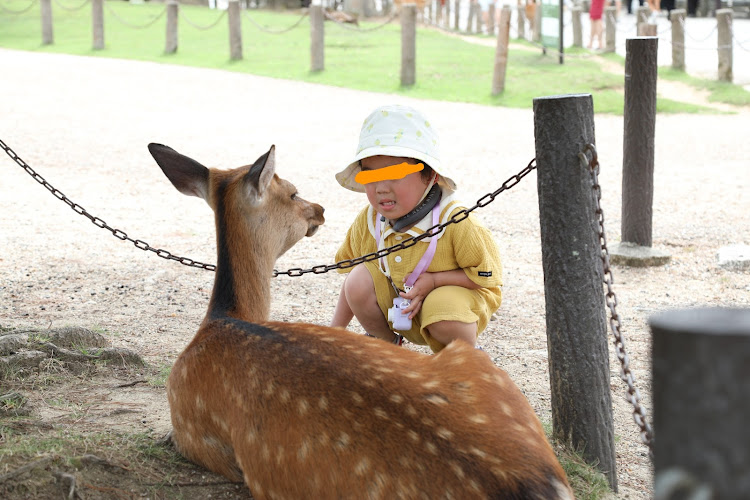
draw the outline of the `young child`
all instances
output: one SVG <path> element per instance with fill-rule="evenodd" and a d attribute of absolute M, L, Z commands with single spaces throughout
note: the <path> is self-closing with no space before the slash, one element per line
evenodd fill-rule
<path fill-rule="evenodd" d="M 399 345 L 403 337 L 416 344 L 427 345 L 436 353 L 456 339 L 476 345 L 477 335 L 484 330 L 492 314 L 501 304 L 502 268 L 498 249 L 490 232 L 471 215 L 466 220 L 448 226 L 436 236 L 428 237 L 405 249 L 340 272 L 350 272 L 343 285 L 331 325 L 346 328 L 354 315 L 368 334 Z M 350 165 L 336 175 L 337 181 L 347 189 L 366 193 L 369 203 L 357 216 L 336 255 L 336 261 L 350 259 L 392 246 L 449 219 L 463 207 L 455 198 L 456 183 L 440 160 L 438 135 L 428 120 L 416 110 L 405 106 L 383 106 L 371 113 L 363 123 L 356 154 Z M 411 329 L 394 333 L 388 320 L 388 312 L 398 295 L 411 301 L 404 310 L 412 321 Z"/>

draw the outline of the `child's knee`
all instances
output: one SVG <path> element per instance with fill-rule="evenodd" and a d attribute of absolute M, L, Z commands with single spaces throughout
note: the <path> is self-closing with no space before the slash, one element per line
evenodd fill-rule
<path fill-rule="evenodd" d="M 372 277 L 367 269 L 364 265 L 360 264 L 353 269 L 348 275 L 344 284 L 344 289 L 348 302 L 357 301 L 373 297 L 375 297 L 375 292 L 374 283 Z"/>

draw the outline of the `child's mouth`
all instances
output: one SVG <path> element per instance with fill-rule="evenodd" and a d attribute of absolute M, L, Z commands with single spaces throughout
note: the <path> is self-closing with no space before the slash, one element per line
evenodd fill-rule
<path fill-rule="evenodd" d="M 389 210 L 393 208 L 396 204 L 396 202 L 391 200 L 386 200 L 388 201 L 381 201 L 380 204 L 381 208 L 385 210 Z"/>

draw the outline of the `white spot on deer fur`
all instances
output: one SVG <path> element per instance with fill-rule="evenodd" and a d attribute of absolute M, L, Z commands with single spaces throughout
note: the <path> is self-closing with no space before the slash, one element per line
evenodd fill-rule
<path fill-rule="evenodd" d="M 434 404 L 440 405 L 444 405 L 448 403 L 447 399 L 444 397 L 440 395 L 436 394 L 431 394 L 423 398 L 427 401 Z"/>
<path fill-rule="evenodd" d="M 355 404 L 360 405 L 364 402 L 364 400 L 360 394 L 353 392 L 351 396 Z"/>
<path fill-rule="evenodd" d="M 282 389 L 281 393 L 280 394 L 280 400 L 284 403 L 290 402 L 289 401 L 291 396 L 289 391 L 286 389 Z"/>
<path fill-rule="evenodd" d="M 389 418 L 388 415 L 383 409 L 379 407 L 375 407 L 373 410 L 374 414 L 379 418 L 386 420 Z"/>
<path fill-rule="evenodd" d="M 425 446 L 429 452 L 433 454 L 433 455 L 437 455 L 438 451 L 438 450 L 435 444 L 430 441 L 425 441 Z"/>
<path fill-rule="evenodd" d="M 187 367 L 186 365 L 183 365 L 181 371 L 181 376 L 183 380 L 186 380 L 188 376 L 188 372 Z"/>
<path fill-rule="evenodd" d="M 478 493 L 481 493 L 481 489 L 479 485 L 476 480 L 472 479 L 467 482 L 472 490 Z"/>
<path fill-rule="evenodd" d="M 318 406 L 321 411 L 324 411 L 328 409 L 328 401 L 326 397 L 325 396 L 321 396 L 318 401 Z"/>
<path fill-rule="evenodd" d="M 422 376 L 420 373 L 416 372 L 406 372 L 404 375 L 408 378 L 414 379 L 418 379 L 422 377 Z"/>
<path fill-rule="evenodd" d="M 284 449 L 282 445 L 278 445 L 277 447 L 276 454 L 276 461 L 277 465 L 281 466 L 284 462 Z"/>
<path fill-rule="evenodd" d="M 404 398 L 400 395 L 398 394 L 392 394 L 389 398 L 389 400 L 395 403 L 399 403 L 403 402 Z"/>
<path fill-rule="evenodd" d="M 330 438 L 328 434 L 324 432 L 325 433 L 321 433 L 318 437 L 318 441 L 321 446 L 327 446 L 330 440 Z"/>
<path fill-rule="evenodd" d="M 377 368 L 376 366 L 376 370 L 382 373 L 389 374 L 394 372 L 394 370 L 388 367 L 384 366 L 378 366 Z"/>
<path fill-rule="evenodd" d="M 417 414 L 417 412 L 415 408 L 410 404 L 408 406 L 407 404 L 406 410 L 407 414 L 411 416 L 416 416 Z"/>
<path fill-rule="evenodd" d="M 444 439 L 449 440 L 453 437 L 454 433 L 451 431 L 443 427 L 440 427 L 436 432 L 436 434 L 440 437 Z"/>
<path fill-rule="evenodd" d="M 505 415 L 510 417 L 514 415 L 511 408 L 507 403 L 501 402 L 500 405 L 501 410 Z"/>
<path fill-rule="evenodd" d="M 480 458 L 485 458 L 487 457 L 487 453 L 475 447 L 471 447 L 470 452 L 474 455 Z"/>
<path fill-rule="evenodd" d="M 431 381 L 424 382 L 422 385 L 423 388 L 428 389 L 432 389 L 438 387 L 439 383 L 439 382 L 435 380 L 431 380 Z"/>
<path fill-rule="evenodd" d="M 480 424 L 484 424 L 488 422 L 488 419 L 486 415 L 482 414 L 476 414 L 470 417 L 469 416 L 469 420 L 474 423 Z"/>
<path fill-rule="evenodd" d="M 304 438 L 300 447 L 297 454 L 298 460 L 301 462 L 306 460 L 312 448 L 312 444 L 309 438 Z"/>
<path fill-rule="evenodd" d="M 298 412 L 301 416 L 306 414 L 308 412 L 310 404 L 304 399 L 300 399 L 298 402 Z"/>
<path fill-rule="evenodd" d="M 431 426 L 435 425 L 434 421 L 432 420 L 428 417 L 423 417 L 421 420 L 422 423 L 427 426 Z"/>
<path fill-rule="evenodd" d="M 332 343 L 336 342 L 336 339 L 334 338 L 328 337 L 324 337 L 319 340 L 321 340 L 325 342 Z"/>
<path fill-rule="evenodd" d="M 204 403 L 200 395 L 196 395 L 195 398 L 195 407 L 200 410 L 203 410 L 205 407 Z"/>
<path fill-rule="evenodd" d="M 246 437 L 246 441 L 250 444 L 254 444 L 257 440 L 257 433 L 254 429 L 250 429 L 247 434 Z"/>
<path fill-rule="evenodd" d="M 505 388 L 505 387 L 507 384 L 505 379 L 498 374 L 497 373 L 494 377 L 496 384 L 501 388 Z"/>
<path fill-rule="evenodd" d="M 335 442 L 335 447 L 340 450 L 342 450 L 347 447 L 350 443 L 351 439 L 349 435 L 345 432 L 341 432 L 341 433 L 338 437 Z"/>
<path fill-rule="evenodd" d="M 247 481 L 248 478 L 246 476 L 246 481 L 250 486 L 253 497 L 261 497 L 264 495 L 264 491 L 259 482 L 254 480 L 250 481 Z"/>
<path fill-rule="evenodd" d="M 269 381 L 264 391 L 265 396 L 270 396 L 274 393 L 276 388 L 274 383 L 273 381 Z"/>
<path fill-rule="evenodd" d="M 503 469 L 499 467 L 493 467 L 491 470 L 494 475 L 503 481 L 507 480 L 507 472 Z"/>
<path fill-rule="evenodd" d="M 271 453 L 267 443 L 263 443 L 261 450 L 261 455 L 264 461 L 269 461 L 271 456 Z"/>
<path fill-rule="evenodd" d="M 460 466 L 460 465 L 453 461 L 450 461 L 450 466 L 454 473 L 459 479 L 463 480 L 465 476 L 465 472 L 463 470 Z"/>
<path fill-rule="evenodd" d="M 363 457 L 357 464 L 354 468 L 355 475 L 361 476 L 366 474 L 370 468 L 370 461 L 367 457 Z"/>

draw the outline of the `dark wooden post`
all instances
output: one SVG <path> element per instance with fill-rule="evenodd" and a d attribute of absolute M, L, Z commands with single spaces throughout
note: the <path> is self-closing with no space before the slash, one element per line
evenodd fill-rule
<path fill-rule="evenodd" d="M 230 60 L 243 60 L 242 34 L 240 8 L 239 0 L 229 0 L 228 5 L 229 40 L 230 44 Z"/>
<path fill-rule="evenodd" d="M 672 68 L 681 71 L 685 71 L 685 35 L 684 24 L 686 16 L 686 9 L 675 9 L 670 12 L 672 31 Z"/>
<path fill-rule="evenodd" d="M 649 322 L 653 333 L 653 363 L 655 491 L 657 498 L 709 498 L 737 500 L 750 498 L 750 382 L 750 309 L 703 308 L 666 312 L 650 318 Z M 670 476 L 679 479 L 695 493 L 701 487 L 705 496 L 671 496 L 667 490 Z"/>
<path fill-rule="evenodd" d="M 322 71 L 324 68 L 324 14 L 322 6 L 318 5 L 310 5 L 310 12 L 311 58 L 311 72 Z"/>
<path fill-rule="evenodd" d="M 165 53 L 169 54 L 176 53 L 178 46 L 178 15 L 179 3 L 175 0 L 167 0 L 167 10 L 166 35 L 165 49 Z"/>
<path fill-rule="evenodd" d="M 652 213 L 655 140 L 657 63 L 658 37 L 637 37 L 626 40 L 623 159 L 621 241 L 645 247 L 652 247 Z"/>
<path fill-rule="evenodd" d="M 488 10 L 488 20 L 486 28 L 488 34 L 493 35 L 495 34 L 495 28 L 496 10 L 495 3 L 490 3 Z"/>
<path fill-rule="evenodd" d="M 51 0 L 41 0 L 40 2 L 42 33 L 42 45 L 48 45 L 53 43 L 53 17 L 52 13 Z"/>
<path fill-rule="evenodd" d="M 500 94 L 504 91 L 506 70 L 507 66 L 509 45 L 509 35 L 511 12 L 510 6 L 504 5 L 501 10 L 496 46 L 495 60 L 494 64 L 492 90 L 492 95 L 496 95 Z"/>
<path fill-rule="evenodd" d="M 92 46 L 93 50 L 100 50 L 104 49 L 104 28 L 103 5 L 103 0 L 92 0 L 92 35 L 93 39 Z"/>
<path fill-rule="evenodd" d="M 457 31 L 461 30 L 460 29 L 459 23 L 460 17 L 460 8 L 461 0 L 455 0 L 454 9 L 455 24 L 454 29 Z M 448 1 L 450 0 L 445 0 Z"/>
<path fill-rule="evenodd" d="M 587 144 L 595 142 L 593 100 L 590 94 L 536 98 L 533 102 L 535 139 L 546 312 L 546 316 L 554 437 L 583 451 L 584 457 L 599 468 L 606 476 L 612 489 L 617 492 L 617 482 L 604 293 L 602 284 L 603 276 L 595 202 L 590 173 L 579 157 Z"/>
<path fill-rule="evenodd" d="M 416 16 L 417 8 L 416 4 L 411 3 L 402 5 L 401 15 L 401 40 L 402 44 L 401 51 L 401 86 L 410 86 L 414 84 L 416 79 Z"/>
<path fill-rule="evenodd" d="M 733 9 L 718 9 L 716 12 L 716 18 L 718 30 L 718 79 L 722 81 L 733 82 L 733 44 L 732 21 Z"/>

